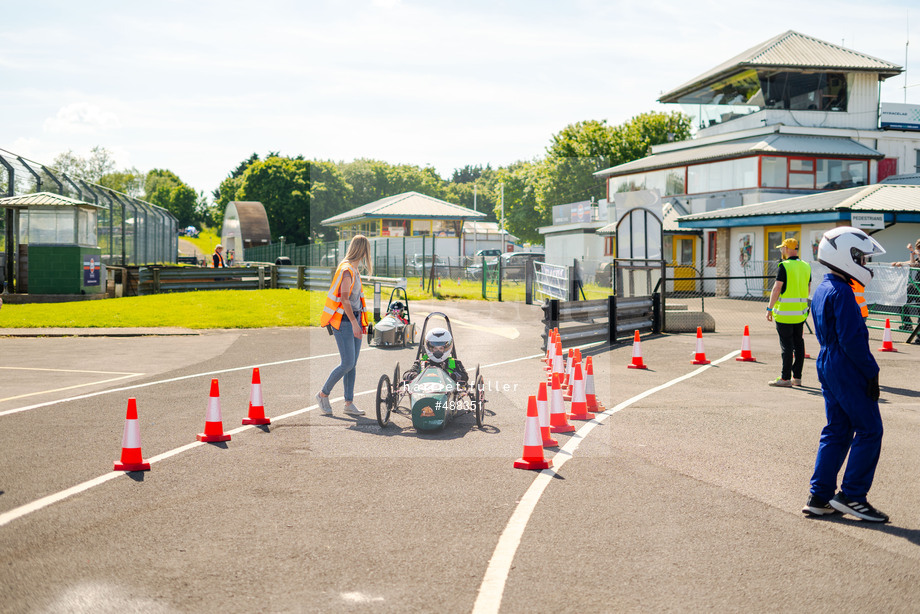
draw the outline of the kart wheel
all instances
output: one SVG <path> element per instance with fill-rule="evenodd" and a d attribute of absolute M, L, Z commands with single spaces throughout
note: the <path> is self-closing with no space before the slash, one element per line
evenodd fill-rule
<path fill-rule="evenodd" d="M 484 425 L 484 414 L 485 402 L 484 381 L 482 376 L 479 374 L 475 380 L 475 388 L 473 392 L 474 406 L 477 426 L 481 429 Z"/>
<path fill-rule="evenodd" d="M 391 384 L 388 375 L 384 374 L 380 378 L 377 389 L 376 410 L 378 424 L 382 427 L 386 427 L 389 422 L 390 415 L 393 403 L 393 393 Z"/>
<path fill-rule="evenodd" d="M 395 368 L 393 376 L 392 384 L 394 392 L 394 396 L 400 394 L 402 388 L 400 368 L 398 362 Z"/>

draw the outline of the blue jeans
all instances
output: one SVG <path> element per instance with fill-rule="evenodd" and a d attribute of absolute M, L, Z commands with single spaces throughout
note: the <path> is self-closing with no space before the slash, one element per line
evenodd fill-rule
<path fill-rule="evenodd" d="M 355 338 L 351 321 L 343 316 L 339 330 L 332 330 L 340 354 L 341 362 L 330 374 L 322 388 L 322 393 L 328 396 L 333 386 L 344 377 L 344 398 L 347 403 L 352 403 L 354 394 L 354 385 L 356 377 L 356 364 L 364 335 Z"/>

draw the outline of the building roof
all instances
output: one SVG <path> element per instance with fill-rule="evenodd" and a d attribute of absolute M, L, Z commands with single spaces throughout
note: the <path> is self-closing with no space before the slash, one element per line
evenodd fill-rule
<path fill-rule="evenodd" d="M 920 173 L 910 174 L 894 175 L 887 177 L 879 183 L 886 184 L 913 185 L 920 185 Z"/>
<path fill-rule="evenodd" d="M 596 177 L 610 177 L 688 164 L 737 158 L 763 154 L 783 154 L 882 159 L 885 154 L 847 138 L 810 136 L 779 133 L 775 133 L 764 136 L 758 136 L 694 147 L 673 150 L 656 154 L 596 172 Z"/>
<path fill-rule="evenodd" d="M 255 244 L 267 243 L 271 241 L 270 227 L 265 209 L 262 203 L 257 201 L 232 201 L 227 205 L 228 214 L 231 207 L 235 209 L 240 226 L 241 240 Z"/>
<path fill-rule="evenodd" d="M 408 192 L 378 200 L 324 220 L 320 223 L 327 226 L 337 226 L 366 219 L 422 219 L 463 220 L 484 218 L 487 214 L 479 212 L 429 196 L 413 192 Z"/>
<path fill-rule="evenodd" d="M 764 219 L 812 214 L 835 214 L 854 211 L 864 212 L 901 213 L 920 214 L 920 185 L 901 185 L 876 184 L 858 187 L 729 208 L 679 217 L 677 221 L 683 228 L 696 228 L 726 226 L 759 225 Z M 830 219 L 847 219 L 845 215 L 833 215 Z"/>
<path fill-rule="evenodd" d="M 8 197 L 0 199 L 0 207 L 5 208 L 24 208 L 54 206 L 75 207 L 105 208 L 104 206 L 74 199 L 54 193 L 46 192 L 34 193 Z"/>
<path fill-rule="evenodd" d="M 678 102 L 680 98 L 730 75 L 752 69 L 764 68 L 771 69 L 785 68 L 798 71 L 811 70 L 877 73 L 882 80 L 899 74 L 903 71 L 901 66 L 812 37 L 789 30 L 751 48 L 661 96 L 658 100 L 663 103 Z"/>

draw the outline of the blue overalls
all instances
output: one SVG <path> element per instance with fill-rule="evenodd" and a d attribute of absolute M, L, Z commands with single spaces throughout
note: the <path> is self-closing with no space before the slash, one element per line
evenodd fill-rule
<path fill-rule="evenodd" d="M 883 429 L 878 402 L 868 397 L 868 381 L 878 376 L 879 368 L 869 348 L 867 329 L 852 289 L 846 281 L 833 274 L 826 274 L 813 296 L 811 307 L 816 335 L 821 347 L 816 363 L 817 371 L 825 402 L 827 424 L 822 431 L 811 486 L 811 494 L 828 501 L 835 495 L 837 476 L 849 451 L 850 456 L 841 484 L 841 491 L 851 500 L 864 502 L 873 480 L 880 453 Z"/>

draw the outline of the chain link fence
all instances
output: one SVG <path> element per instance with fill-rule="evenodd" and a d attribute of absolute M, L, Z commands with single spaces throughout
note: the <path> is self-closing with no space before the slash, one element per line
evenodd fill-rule
<path fill-rule="evenodd" d="M 129 195 L 66 174 L 14 153 L 0 149 L 0 197 L 18 196 L 42 192 L 52 193 L 101 206 L 97 221 L 96 235 L 104 264 L 125 266 L 175 262 L 178 254 L 177 219 L 165 209 Z M 16 212 L 8 208 L 0 218 L 0 249 L 5 264 L 8 251 L 6 242 L 11 235 L 14 243 L 25 245 L 27 240 L 22 232 L 27 225 L 23 216 L 28 216 L 28 211 Z M 15 236 L 17 228 L 20 236 Z"/>

